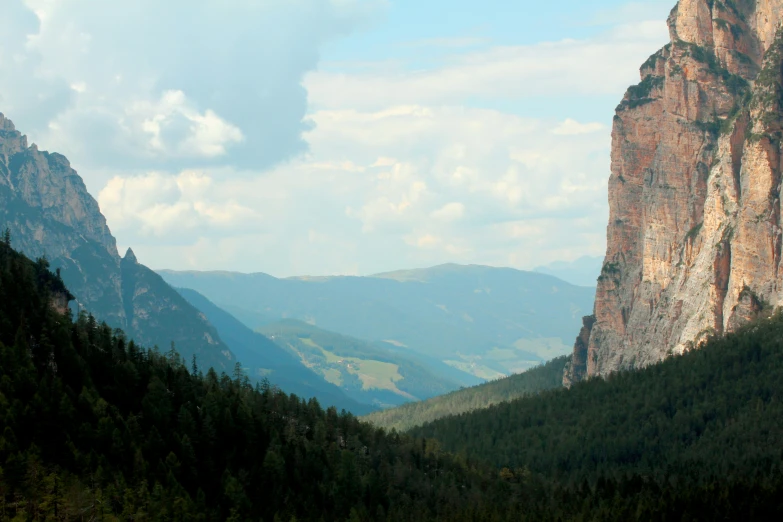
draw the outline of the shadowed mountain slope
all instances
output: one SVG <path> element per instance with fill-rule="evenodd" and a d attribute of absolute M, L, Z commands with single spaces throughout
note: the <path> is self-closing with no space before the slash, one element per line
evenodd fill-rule
<path fill-rule="evenodd" d="M 373 411 L 373 407 L 350 398 L 339 387 L 324 380 L 322 376 L 309 369 L 290 351 L 282 348 L 265 336 L 251 330 L 244 324 L 197 292 L 189 289 L 177 289 L 186 300 L 204 314 L 217 330 L 220 336 L 242 365 L 247 374 L 254 379 L 268 379 L 270 383 L 289 393 L 294 393 L 302 397 L 316 397 L 321 404 L 332 406 L 358 414 Z"/>

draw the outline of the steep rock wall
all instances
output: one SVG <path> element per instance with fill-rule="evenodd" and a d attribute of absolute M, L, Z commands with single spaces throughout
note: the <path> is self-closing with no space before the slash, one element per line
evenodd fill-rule
<path fill-rule="evenodd" d="M 779 29 L 783 20 L 783 0 L 681 0 L 669 16 L 671 43 L 652 56 L 641 68 L 642 83 L 629 89 L 615 114 L 609 191 L 610 219 L 607 230 L 607 254 L 598 285 L 594 312 L 577 341 L 572 360 L 563 377 L 566 385 L 589 377 L 654 363 L 672 353 L 680 353 L 696 346 L 708 336 L 735 328 L 783 301 L 780 278 L 781 248 L 780 189 L 781 69 L 783 62 Z"/>

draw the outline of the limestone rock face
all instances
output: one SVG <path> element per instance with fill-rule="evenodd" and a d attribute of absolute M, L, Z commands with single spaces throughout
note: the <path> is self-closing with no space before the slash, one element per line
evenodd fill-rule
<path fill-rule="evenodd" d="M 28 146 L 26 137 L 16 130 L 12 122 L 0 114 L 0 226 L 11 229 L 14 248 L 33 258 L 47 256 L 53 267 L 60 267 L 65 281 L 76 297 L 77 306 L 90 311 L 113 326 L 126 327 L 121 301 L 119 269 L 119 257 L 116 244 L 96 201 L 89 195 L 81 178 L 70 166 L 66 158 L 60 155 L 39 151 L 35 145 Z"/>
<path fill-rule="evenodd" d="M 156 345 L 166 351 L 173 340 L 182 355 L 197 354 L 202 364 L 214 366 L 219 370 L 228 369 L 233 357 L 212 326 L 172 288 L 150 270 L 138 263 L 131 250 L 122 260 L 118 253 L 116 243 L 94 198 L 89 194 L 83 181 L 64 156 L 39 150 L 35 145 L 28 146 L 27 138 L 16 130 L 12 122 L 0 114 L 0 229 L 10 228 L 13 247 L 33 258 L 46 256 L 53 268 L 60 268 L 63 279 L 75 298 L 76 305 L 112 326 L 124 329 L 129 336 L 148 347 Z"/>
<path fill-rule="evenodd" d="M 641 68 L 642 83 L 629 89 L 615 114 L 609 192 L 610 218 L 607 230 L 607 254 L 597 289 L 594 316 L 586 321 L 563 380 L 566 385 L 589 377 L 654 363 L 666 357 L 698 346 L 707 336 L 732 330 L 783 302 L 783 284 L 778 275 L 781 268 L 781 174 L 783 31 L 783 0 L 681 0 L 669 16 L 671 43 L 652 56 Z"/>

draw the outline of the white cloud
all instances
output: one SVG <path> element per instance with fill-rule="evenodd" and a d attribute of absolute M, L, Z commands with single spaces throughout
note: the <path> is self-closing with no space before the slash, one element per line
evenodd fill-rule
<path fill-rule="evenodd" d="M 248 227 L 257 228 L 264 220 L 260 213 L 237 202 L 229 197 L 224 198 L 212 177 L 201 172 L 185 171 L 177 175 L 154 172 L 142 175 L 112 178 L 99 193 L 98 200 L 103 212 L 115 230 L 138 241 L 158 243 L 180 243 L 197 239 L 201 235 L 230 232 L 239 233 Z"/>
<path fill-rule="evenodd" d="M 165 0 L 102 1 L 90 0 L 3 0 L 0 4 L 0 99 L 3 111 L 36 142 L 64 154 L 84 172 L 89 186 L 100 187 L 107 181 L 95 174 L 113 169 L 181 169 L 206 165 L 227 164 L 259 170 L 307 150 L 301 135 L 306 129 L 307 94 L 300 84 L 305 73 L 316 67 L 322 45 L 370 21 L 384 9 L 384 0 Z"/>
<path fill-rule="evenodd" d="M 151 174 L 113 180 L 99 198 L 112 226 L 154 267 L 172 266 L 170 260 L 198 259 L 200 268 L 234 268 L 285 275 L 371 272 L 403 266 L 418 266 L 449 261 L 525 267 L 560 258 L 565 244 L 571 254 L 602 251 L 606 217 L 605 193 L 609 142 L 601 133 L 553 135 L 560 122 L 528 119 L 483 109 L 407 106 L 377 111 L 324 111 L 313 113 L 314 129 L 305 135 L 312 149 L 308 157 L 273 169 L 264 176 L 217 172 L 186 172 L 176 175 Z M 179 241 L 181 246 L 176 250 L 168 244 Z M 227 232 L 234 239 L 227 248 Z"/>
<path fill-rule="evenodd" d="M 454 48 L 461 48 L 472 47 L 487 44 L 491 41 L 487 38 L 470 36 L 464 36 L 460 37 L 444 37 L 423 39 L 407 42 L 401 45 L 408 47 L 415 47 Z"/>
<path fill-rule="evenodd" d="M 431 213 L 431 217 L 436 220 L 451 222 L 460 219 L 464 215 L 465 209 L 465 205 L 459 202 L 451 202 L 436 210 Z"/>
<path fill-rule="evenodd" d="M 561 124 L 551 131 L 553 134 L 562 135 L 570 135 L 583 134 L 601 131 L 605 129 L 604 125 L 600 123 L 592 123 L 582 124 L 575 120 L 568 118 Z"/>
<path fill-rule="evenodd" d="M 487 42 L 438 38 L 414 43 L 439 48 L 436 65 L 418 69 L 398 61 L 317 64 L 323 44 L 371 19 L 384 5 L 383 0 L 181 0 L 161 1 L 29 0 L 0 1 L 0 102 L 4 111 L 42 147 L 67 154 L 92 188 L 102 188 L 97 198 L 121 244 L 132 246 L 143 262 L 156 267 L 266 271 L 277 275 L 366 273 L 446 262 L 477 263 L 529 267 L 604 251 L 609 163 L 608 113 L 602 118 L 564 110 L 550 117 L 543 108 L 533 117 L 510 113 L 517 102 L 546 97 L 576 103 L 621 96 L 627 85 L 638 81 L 638 66 L 667 39 L 664 21 L 640 22 L 637 15 L 611 20 L 612 28 L 590 38 L 524 45 L 489 46 Z"/>
<path fill-rule="evenodd" d="M 226 154 L 226 147 L 231 144 L 241 143 L 245 138 L 240 129 L 223 120 L 210 109 L 201 114 L 194 108 L 182 91 L 165 91 L 157 102 L 144 101 L 136 102 L 126 109 L 124 117 L 120 121 L 122 126 L 129 130 L 129 135 L 134 135 L 135 126 L 146 136 L 142 140 L 146 145 L 142 152 L 158 154 L 165 156 L 193 158 L 222 156 Z"/>

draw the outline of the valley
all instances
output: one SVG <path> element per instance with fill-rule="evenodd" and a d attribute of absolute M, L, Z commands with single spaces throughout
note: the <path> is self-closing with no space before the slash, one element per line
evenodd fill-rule
<path fill-rule="evenodd" d="M 589 312 L 594 295 L 591 288 L 574 286 L 547 275 L 509 269 L 478 266 L 444 265 L 428 269 L 394 272 L 365 277 L 290 278 L 281 280 L 265 274 L 158 271 L 172 286 L 195 289 L 242 320 L 250 327 L 266 329 L 269 323 L 283 319 L 296 319 L 318 327 L 368 341 L 397 351 L 436 360 L 457 370 L 450 375 L 462 386 L 519 372 L 569 352 L 572 340 L 581 325 L 581 317 Z"/>
<path fill-rule="evenodd" d="M 0 103 L 30 135 L 0 112 L 0 521 L 414 522 L 778 520 L 783 516 L 783 23 L 783 0 L 681 0 L 663 17 L 662 3 L 478 4 L 301 1 L 294 10 L 286 2 L 178 3 L 35 2 L 11 0 L 0 5 Z M 637 83 L 626 89 L 628 63 L 641 63 Z"/>
<path fill-rule="evenodd" d="M 370 343 L 324 330 L 296 320 L 289 319 L 267 325 L 257 330 L 279 345 L 284 347 L 301 360 L 302 364 L 323 376 L 326 381 L 342 388 L 352 398 L 382 408 L 401 405 L 406 402 L 420 400 L 443 394 L 459 387 L 459 383 L 448 378 L 446 371 L 429 368 L 426 363 L 417 361 L 403 352 L 393 352 L 382 346 L 375 346 Z"/>

